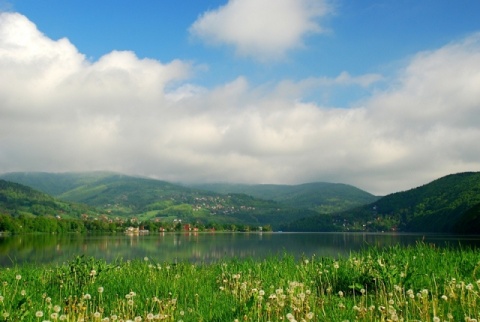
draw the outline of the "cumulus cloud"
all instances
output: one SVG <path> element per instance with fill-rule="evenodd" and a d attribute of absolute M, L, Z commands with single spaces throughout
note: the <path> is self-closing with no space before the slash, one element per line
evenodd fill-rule
<path fill-rule="evenodd" d="M 190 33 L 211 44 L 225 44 L 233 46 L 239 55 L 252 57 L 259 60 L 274 59 L 282 58 L 289 49 L 303 47 L 303 40 L 306 35 L 324 31 L 317 20 L 326 15 L 330 9 L 325 0 L 230 0 L 227 4 L 215 10 L 209 11 L 200 16 L 190 28 Z"/>
<path fill-rule="evenodd" d="M 53 40 L 45 36 L 23 15 L 3 12 L 0 16 L 0 158 L 0 172 L 17 171 L 71 171 L 110 170 L 151 176 L 172 181 L 221 181 L 259 183 L 298 183 L 312 181 L 324 181 L 350 183 L 373 193 L 384 194 L 414 187 L 449 173 L 480 169 L 480 128 L 480 34 L 474 35 L 432 51 L 420 53 L 409 60 L 386 90 L 376 92 L 353 108 L 332 108 L 302 99 L 305 92 L 314 89 L 321 91 L 327 86 L 362 86 L 367 88 L 383 78 L 375 74 L 353 76 L 345 72 L 333 78 L 315 77 L 297 82 L 284 81 L 272 86 L 253 86 L 243 76 L 211 89 L 189 83 L 192 67 L 189 63 L 177 60 L 165 63 L 150 59 L 139 59 L 134 53 L 113 51 L 94 62 L 87 60 L 67 39 Z"/>

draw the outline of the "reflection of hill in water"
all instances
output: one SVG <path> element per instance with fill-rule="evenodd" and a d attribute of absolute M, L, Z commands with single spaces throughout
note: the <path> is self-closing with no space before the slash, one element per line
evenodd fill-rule
<path fill-rule="evenodd" d="M 282 256 L 286 253 L 299 257 L 303 255 L 309 257 L 313 255 L 339 257 L 368 246 L 377 246 L 382 247 L 400 244 L 405 245 L 423 241 L 441 246 L 448 242 L 451 246 L 466 245 L 480 245 L 479 238 L 464 238 L 460 240 L 455 236 L 436 235 L 369 234 L 363 233 L 162 233 L 142 236 L 112 235 L 38 235 L 0 236 L 0 265 L 11 266 L 15 263 L 61 263 L 72 259 L 78 255 L 92 256 L 110 261 L 117 259 L 142 259 L 146 257 L 160 263 L 167 262 L 189 261 L 199 263 L 217 261 L 228 258 L 246 258 L 261 259 L 271 256 Z"/>

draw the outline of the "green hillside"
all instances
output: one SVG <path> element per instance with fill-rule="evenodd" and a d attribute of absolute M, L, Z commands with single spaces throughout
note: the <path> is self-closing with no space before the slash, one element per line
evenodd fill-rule
<path fill-rule="evenodd" d="M 468 172 L 445 176 L 430 183 L 413 189 L 388 195 L 371 204 L 328 216 L 315 216 L 290 223 L 284 229 L 297 230 L 323 230 L 378 231 L 388 231 L 392 230 L 414 232 L 471 232 L 480 231 L 474 224 L 479 223 L 478 210 L 480 202 L 480 172 Z"/>
<path fill-rule="evenodd" d="M 270 225 L 274 227 L 286 222 L 305 216 L 314 215 L 313 211 L 285 206 L 271 200 L 264 200 L 243 194 L 220 194 L 186 187 L 159 180 L 127 176 L 118 174 L 101 172 L 99 173 L 77 173 L 55 174 L 49 175 L 45 173 L 11 174 L 6 175 L 11 180 L 18 180 L 24 184 L 33 186 L 46 191 L 57 191 L 56 197 L 62 200 L 86 204 L 95 207 L 111 217 L 116 216 L 126 218 L 134 217 L 142 221 L 156 219 L 168 222 L 175 220 L 181 220 L 185 222 L 200 222 L 204 224 L 213 223 L 238 225 L 263 226 Z"/>
<path fill-rule="evenodd" d="M 202 184 L 196 185 L 193 187 L 224 194 L 233 193 L 241 193 L 265 200 L 272 200 L 291 207 L 298 208 L 307 208 L 322 213 L 329 213 L 338 212 L 374 202 L 380 198 L 355 187 L 344 184 L 319 182 L 296 185 L 283 185 L 265 184 L 255 185 L 233 184 Z"/>
<path fill-rule="evenodd" d="M 96 215 L 96 211 L 89 206 L 60 201 L 46 194 L 20 184 L 7 181 L 0 179 L 0 232 L 15 233 L 24 232 L 28 233 L 35 232 L 58 233 L 59 232 L 80 232 L 86 230 L 80 219 L 83 214 L 87 215 Z"/>

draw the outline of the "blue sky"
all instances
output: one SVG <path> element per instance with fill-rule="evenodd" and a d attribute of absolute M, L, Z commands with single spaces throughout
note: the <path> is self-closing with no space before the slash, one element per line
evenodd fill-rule
<path fill-rule="evenodd" d="M 480 69 L 479 62 L 480 2 L 472 0 L 338 1 L 311 0 L 149 1 L 50 1 L 0 1 L 0 40 L 0 64 L 5 71 L 0 78 L 0 112 L 5 126 L 0 131 L 0 172 L 19 171 L 70 171 L 111 170 L 175 181 L 229 181 L 255 183 L 296 183 L 312 181 L 345 182 L 379 195 L 413 187 L 449 173 L 480 170 L 480 151 L 473 145 L 479 134 L 473 120 L 480 121 Z M 449 84 L 442 83 L 443 76 L 448 77 Z"/>

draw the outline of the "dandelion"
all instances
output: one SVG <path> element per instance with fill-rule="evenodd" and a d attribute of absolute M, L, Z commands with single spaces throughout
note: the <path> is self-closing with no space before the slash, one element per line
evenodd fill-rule
<path fill-rule="evenodd" d="M 61 316 L 60 314 L 59 320 L 61 321 L 65 321 L 67 318 L 67 316 L 63 314 Z"/>
<path fill-rule="evenodd" d="M 26 292 L 23 288 L 20 293 L 23 297 L 24 296 L 26 295 Z"/>
<path fill-rule="evenodd" d="M 445 301 L 449 300 L 447 299 L 449 298 L 445 295 L 442 295 L 441 298 Z"/>
<path fill-rule="evenodd" d="M 259 293 L 260 296 L 264 296 L 265 295 L 265 291 L 264 290 L 260 290 Z"/>
<path fill-rule="evenodd" d="M 344 296 L 344 293 L 341 291 L 339 291 L 338 294 L 341 298 L 342 297 Z"/>
<path fill-rule="evenodd" d="M 306 316 L 308 320 L 312 320 L 314 316 L 314 313 L 312 312 L 308 312 L 306 315 Z"/>
<path fill-rule="evenodd" d="M 144 261 L 148 262 L 149 260 L 149 258 L 145 256 L 144 259 Z"/>
<path fill-rule="evenodd" d="M 90 300 L 91 299 L 91 295 L 87 293 L 88 294 L 85 294 L 83 298 L 86 300 Z"/>
<path fill-rule="evenodd" d="M 99 293 L 103 293 L 104 289 L 103 287 L 98 287 L 98 291 Z"/>
<path fill-rule="evenodd" d="M 147 320 L 153 320 L 154 318 L 154 314 L 150 313 L 148 313 L 147 316 Z"/>
<path fill-rule="evenodd" d="M 21 280 L 22 276 L 20 275 L 16 275 L 16 280 Z"/>
<path fill-rule="evenodd" d="M 93 318 L 100 318 L 101 316 L 100 312 L 96 311 L 93 316 L 95 317 Z"/>
<path fill-rule="evenodd" d="M 90 273 L 90 276 L 96 276 L 97 274 L 96 270 L 94 270 L 92 269 Z"/>
<path fill-rule="evenodd" d="M 43 312 L 41 311 L 37 311 L 35 314 L 35 316 L 39 318 L 43 317 Z"/>
<path fill-rule="evenodd" d="M 433 319 L 433 322 L 440 322 L 441 321 L 439 317 L 435 316 Z"/>

